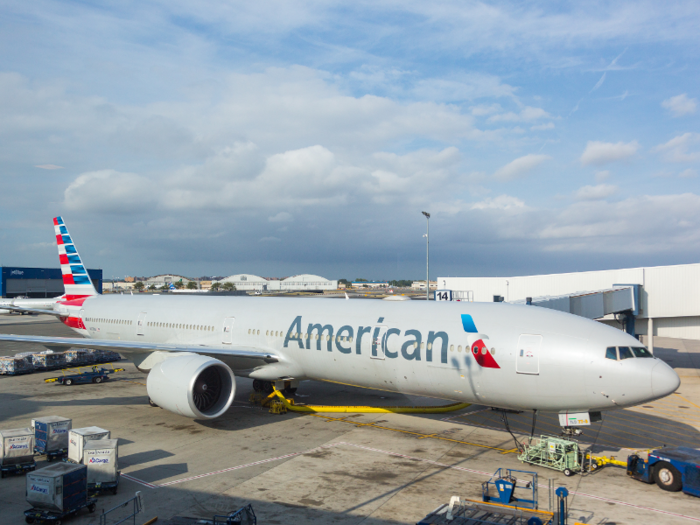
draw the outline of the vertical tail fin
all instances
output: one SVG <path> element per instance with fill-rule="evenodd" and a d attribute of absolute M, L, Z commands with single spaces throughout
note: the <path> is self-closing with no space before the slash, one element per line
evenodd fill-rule
<path fill-rule="evenodd" d="M 66 299 L 71 300 L 97 295 L 97 292 L 91 281 L 64 222 L 61 216 L 53 219 L 56 236 L 61 269 L 65 291 Z"/>

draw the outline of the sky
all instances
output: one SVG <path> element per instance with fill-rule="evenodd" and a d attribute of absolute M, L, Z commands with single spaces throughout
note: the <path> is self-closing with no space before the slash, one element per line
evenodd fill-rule
<path fill-rule="evenodd" d="M 58 267 L 51 218 L 62 215 L 88 268 L 103 268 L 105 278 L 170 273 L 192 276 L 246 273 L 280 277 L 308 272 L 332 279 L 422 279 L 426 272 L 426 211 L 430 213 L 430 276 L 507 276 L 700 262 L 700 5 L 695 1 L 534 2 L 418 1 L 165 1 L 104 3 L 92 1 L 4 0 L 0 12 L 0 266 Z"/>

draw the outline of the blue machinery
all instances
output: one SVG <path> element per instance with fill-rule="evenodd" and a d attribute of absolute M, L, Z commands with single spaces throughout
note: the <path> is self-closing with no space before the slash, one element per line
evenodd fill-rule
<path fill-rule="evenodd" d="M 491 478 L 482 484 L 482 498 L 484 502 L 491 502 L 528 509 L 537 509 L 538 491 L 538 476 L 536 472 L 499 468 Z M 526 482 L 523 487 L 518 487 L 518 480 L 513 473 L 526 474 L 532 479 Z M 497 490 L 494 496 L 491 492 L 491 486 Z M 519 491 L 516 497 L 516 487 Z"/>

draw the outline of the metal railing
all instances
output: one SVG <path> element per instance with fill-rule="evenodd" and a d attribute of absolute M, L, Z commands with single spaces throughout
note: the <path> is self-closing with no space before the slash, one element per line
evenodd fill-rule
<path fill-rule="evenodd" d="M 118 525 L 125 523 L 129 520 L 132 520 L 133 525 L 136 525 L 136 515 L 144 511 L 144 507 L 141 492 L 137 491 L 134 497 L 108 510 L 103 512 L 100 516 L 100 525 Z M 117 517 L 117 516 L 110 517 L 108 516 L 120 510 L 128 508 L 131 503 L 133 505 L 130 511 L 131 513 L 126 516 Z"/>

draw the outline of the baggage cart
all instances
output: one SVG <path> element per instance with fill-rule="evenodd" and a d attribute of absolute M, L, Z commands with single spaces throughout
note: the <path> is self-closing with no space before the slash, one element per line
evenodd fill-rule
<path fill-rule="evenodd" d="M 96 510 L 96 499 L 88 497 L 87 486 L 87 467 L 83 465 L 77 465 L 69 463 L 56 463 L 52 465 L 36 471 L 27 476 L 27 501 L 32 507 L 24 512 L 26 523 L 45 523 L 60 524 L 62 520 L 75 514 L 82 509 L 87 507 L 90 513 Z"/>
<path fill-rule="evenodd" d="M 20 375 L 34 372 L 34 368 L 31 360 L 26 357 L 11 356 L 0 358 L 0 374 L 7 375 Z"/>
<path fill-rule="evenodd" d="M 35 371 L 46 371 L 59 369 L 65 367 L 65 357 L 63 353 L 37 353 L 32 356 Z"/>
<path fill-rule="evenodd" d="M 92 427 L 88 427 L 76 429 L 71 429 L 69 432 L 68 455 L 68 461 L 75 463 L 82 463 L 83 457 L 83 450 L 86 443 L 91 440 L 111 439 L 110 431 L 94 426 Z"/>
<path fill-rule="evenodd" d="M 52 461 L 53 459 L 66 457 L 68 453 L 68 442 L 69 432 L 72 427 L 72 419 L 56 416 L 48 416 L 46 417 L 36 418 L 32 420 L 32 425 L 35 435 L 35 443 L 34 450 L 36 454 L 46 455 L 47 461 Z"/>
<path fill-rule="evenodd" d="M 14 474 L 34 470 L 36 466 L 34 459 L 34 431 L 30 428 L 0 430 L 0 477 L 4 478 L 7 474 Z"/>
<path fill-rule="evenodd" d="M 47 383 L 54 382 L 68 386 L 79 384 L 85 384 L 94 383 L 98 384 L 109 380 L 110 379 L 109 375 L 118 372 L 125 371 L 121 368 L 114 368 L 110 370 L 103 368 L 99 368 L 96 366 L 92 366 L 91 369 L 86 371 L 75 374 L 65 374 L 65 370 L 63 371 L 64 375 L 62 376 L 52 378 L 48 378 L 44 380 Z"/>
<path fill-rule="evenodd" d="M 88 491 L 91 495 L 95 495 L 107 492 L 117 494 L 120 477 L 120 473 L 118 469 L 118 439 L 102 439 L 98 440 L 88 441 L 83 448 L 83 463 L 87 468 L 87 475 Z"/>

